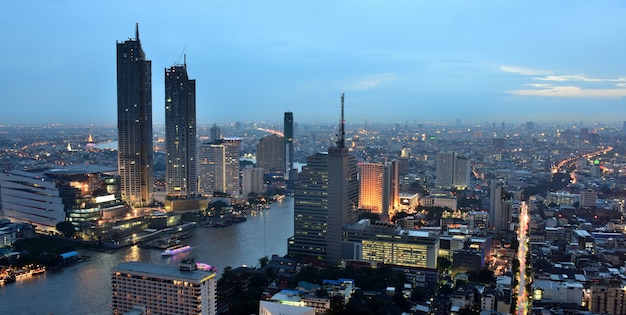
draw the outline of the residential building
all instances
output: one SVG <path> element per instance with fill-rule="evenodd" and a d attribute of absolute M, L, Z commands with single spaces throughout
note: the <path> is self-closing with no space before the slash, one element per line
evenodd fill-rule
<path fill-rule="evenodd" d="M 225 138 L 215 141 L 202 143 L 199 147 L 199 192 L 204 195 L 211 195 L 216 192 L 226 193 L 234 197 L 240 197 L 240 191 L 239 157 L 241 138 Z"/>
<path fill-rule="evenodd" d="M 273 134 L 260 139 L 256 151 L 256 166 L 262 168 L 270 173 L 285 173 L 284 152 L 284 148 L 285 144 L 282 136 Z"/>
<path fill-rule="evenodd" d="M 199 270 L 194 261 L 186 260 L 179 267 L 164 265 L 158 265 L 140 262 L 125 262 L 113 268 L 111 277 L 112 291 L 112 299 L 111 306 L 114 314 L 123 314 L 136 309 L 140 310 L 145 314 L 183 314 L 212 315 L 216 314 L 216 284 L 214 271 Z"/>
<path fill-rule="evenodd" d="M 411 267 L 432 268 L 436 268 L 436 260 L 439 249 L 439 234 L 432 231 L 410 230 L 401 230 L 400 233 L 391 237 L 381 235 L 368 239 L 362 240 L 362 260 Z"/>
<path fill-rule="evenodd" d="M 256 168 L 248 167 L 243 169 L 242 174 L 242 196 L 247 197 L 250 193 L 261 194 L 265 192 L 264 185 L 264 173 L 265 173 L 263 168 Z"/>
<path fill-rule="evenodd" d="M 118 135 L 118 170 L 121 180 L 121 191 L 122 199 L 133 207 L 145 207 L 153 204 L 153 160 L 152 105 L 151 61 L 146 58 L 139 39 L 139 33 L 137 24 L 135 39 L 130 39 L 117 43 L 117 101 Z"/>
<path fill-rule="evenodd" d="M 285 172 L 285 181 L 293 181 L 291 174 L 294 168 L 294 120 L 292 112 L 285 112 L 284 115 L 283 131 L 284 149 L 284 158 L 282 159 L 284 163 L 284 167 L 282 168 Z"/>

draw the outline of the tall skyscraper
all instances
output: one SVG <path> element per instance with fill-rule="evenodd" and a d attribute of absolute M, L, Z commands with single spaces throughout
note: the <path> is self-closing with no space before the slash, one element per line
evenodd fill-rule
<path fill-rule="evenodd" d="M 111 277 L 112 291 L 112 304 L 113 314 L 129 314 L 134 310 L 138 310 L 143 314 L 187 314 L 210 315 L 217 314 L 216 305 L 217 307 L 215 271 L 205 270 L 199 270 L 195 262 L 191 261 L 183 261 L 178 268 L 173 266 L 151 264 L 133 261 L 123 263 L 113 268 Z"/>
<path fill-rule="evenodd" d="M 460 156 L 455 156 L 454 163 L 453 186 L 460 189 L 465 189 L 470 186 L 471 170 L 471 162 L 469 158 Z"/>
<path fill-rule="evenodd" d="M 284 115 L 284 158 L 283 160 L 285 164 L 284 168 L 285 172 L 285 181 L 291 180 L 290 173 L 294 167 L 294 163 L 293 159 L 294 151 L 293 143 L 294 139 L 294 131 L 293 112 L 285 112 Z"/>
<path fill-rule="evenodd" d="M 117 101 L 118 123 L 118 170 L 121 180 L 122 199 L 133 207 L 144 207 L 153 203 L 153 153 L 152 128 L 151 61 L 147 60 L 141 46 L 139 38 L 138 25 L 136 25 L 136 34 L 135 39 L 129 39 L 123 42 L 117 42 Z"/>
<path fill-rule="evenodd" d="M 303 168 L 294 188 L 294 235 L 289 244 L 289 253 L 317 257 L 324 261 L 331 263 L 339 263 L 342 258 L 343 226 L 355 222 L 358 217 L 358 196 L 359 192 L 358 169 L 355 157 L 349 154 L 348 150 L 345 146 L 345 137 L 343 108 L 344 94 L 341 97 L 342 108 L 340 128 L 337 145 L 328 149 L 328 152 L 317 153 L 307 158 L 307 165 Z"/>
<path fill-rule="evenodd" d="M 199 147 L 199 192 L 205 195 L 211 195 L 215 192 L 219 192 L 226 193 L 237 198 L 240 194 L 239 157 L 241 138 L 225 138 L 221 140 L 203 143 Z"/>
<path fill-rule="evenodd" d="M 169 197 L 178 197 L 187 198 L 193 196 L 197 193 L 196 130 L 196 81 L 188 78 L 186 63 L 182 65 L 177 65 L 165 70 L 165 120 L 166 164 L 166 189 Z"/>
<path fill-rule="evenodd" d="M 283 138 L 275 134 L 272 134 L 259 140 L 256 156 L 257 166 L 262 168 L 269 173 L 284 173 L 286 165 L 284 162 L 284 148 L 285 146 Z"/>

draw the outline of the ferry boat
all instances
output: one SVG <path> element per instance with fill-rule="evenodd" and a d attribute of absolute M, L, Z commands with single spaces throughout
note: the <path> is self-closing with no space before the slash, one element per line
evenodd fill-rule
<path fill-rule="evenodd" d="M 192 247 L 188 245 L 183 245 L 180 244 L 169 247 L 160 254 L 163 256 L 172 256 L 181 253 L 191 251 Z"/>

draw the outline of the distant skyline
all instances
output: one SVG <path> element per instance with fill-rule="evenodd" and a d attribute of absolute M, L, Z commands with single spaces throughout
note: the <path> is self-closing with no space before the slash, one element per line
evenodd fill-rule
<path fill-rule="evenodd" d="M 285 111 L 294 112 L 294 122 L 335 122 L 339 120 L 340 94 L 345 91 L 347 122 L 439 122 L 453 124 L 458 117 L 465 123 L 482 122 L 566 121 L 591 123 L 600 121 L 617 122 L 626 120 L 626 2 L 620 1 L 385 1 L 211 1 L 127 1 L 88 2 L 68 0 L 64 1 L 14 1 L 5 5 L 5 14 L 0 21 L 2 32 L 0 91 L 3 96 L 0 124 L 35 123 L 83 123 L 116 124 L 116 43 L 135 37 L 135 23 L 139 23 L 140 40 L 147 59 L 152 61 L 153 124 L 164 124 L 164 69 L 183 62 L 183 51 L 187 56 L 188 75 L 196 79 L 198 124 L 263 121 L 281 123 Z"/>

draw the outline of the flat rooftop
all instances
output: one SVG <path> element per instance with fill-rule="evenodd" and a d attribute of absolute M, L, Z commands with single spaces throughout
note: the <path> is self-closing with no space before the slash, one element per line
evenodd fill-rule
<path fill-rule="evenodd" d="M 187 271 L 181 270 L 176 266 L 152 264 L 134 261 L 132 262 L 128 262 L 122 263 L 112 269 L 112 272 L 126 272 L 134 274 L 153 275 L 157 277 L 164 277 L 179 280 L 201 281 L 215 274 L 215 272 L 212 272 L 200 270 Z"/>

